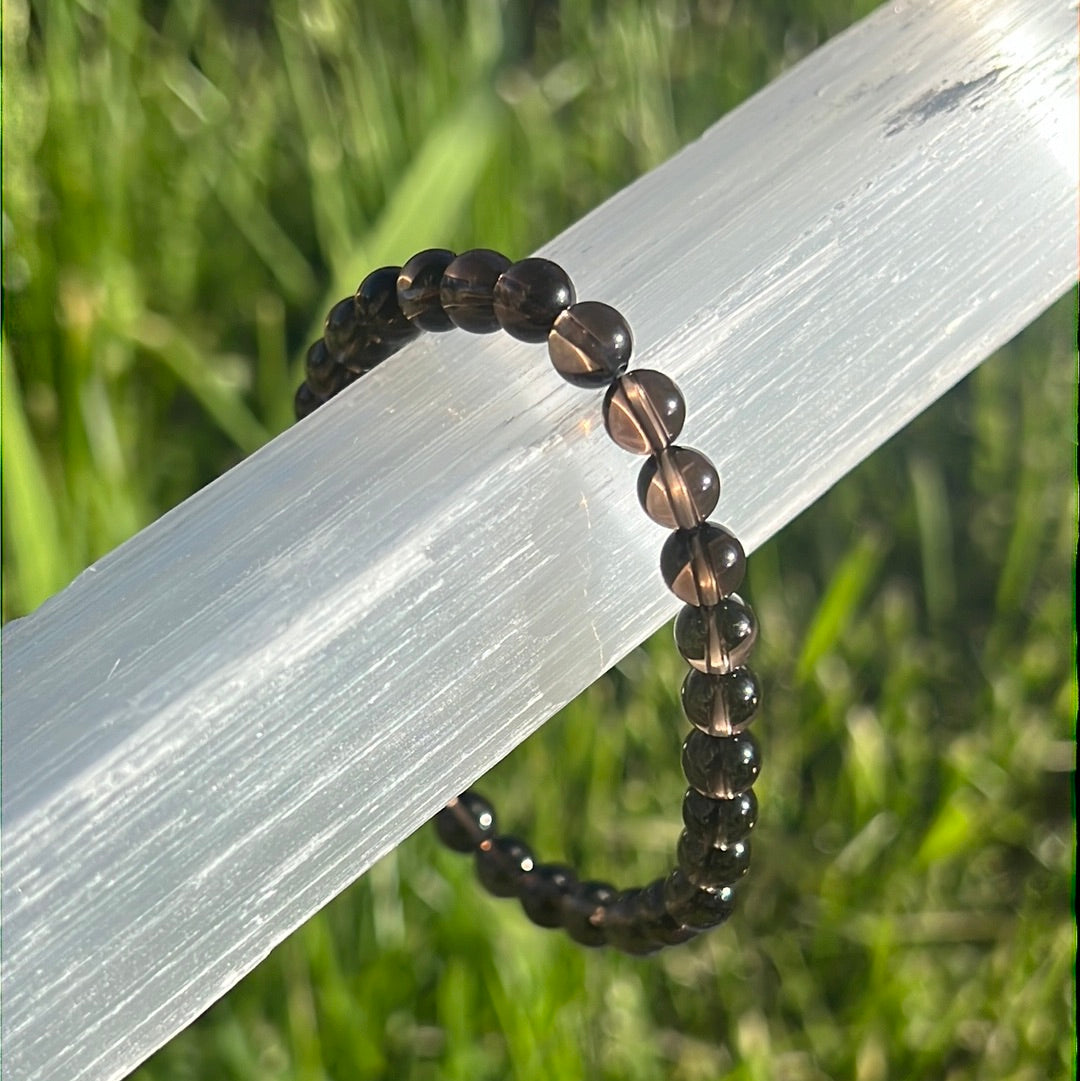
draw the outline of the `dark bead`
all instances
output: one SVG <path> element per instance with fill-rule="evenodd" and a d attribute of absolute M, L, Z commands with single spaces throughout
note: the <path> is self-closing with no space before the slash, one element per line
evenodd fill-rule
<path fill-rule="evenodd" d="M 473 249 L 457 256 L 447 267 L 443 275 L 440 288 L 440 302 L 443 309 L 457 327 L 475 333 L 489 333 L 499 330 L 499 323 L 494 312 L 494 288 L 499 277 L 510 265 L 510 260 L 500 253 L 487 249 Z"/>
<path fill-rule="evenodd" d="M 640 471 L 637 488 L 639 501 L 648 516 L 661 525 L 671 529 L 680 528 L 689 529 L 704 521 L 715 508 L 720 494 L 720 479 L 715 467 L 705 456 L 690 448 L 671 446 L 649 458 Z"/>
<path fill-rule="evenodd" d="M 751 734 L 746 732 L 723 738 L 711 737 L 698 730 L 693 730 L 683 745 L 682 762 L 684 773 L 690 785 L 703 795 L 716 799 L 727 799 L 743 793 L 753 785 L 760 772 L 761 764 L 759 747 Z"/>
<path fill-rule="evenodd" d="M 616 898 L 617 892 L 609 883 L 589 881 L 578 884 L 576 889 L 564 895 L 562 905 L 562 920 L 564 928 L 573 940 L 583 945 L 594 947 L 604 945 L 606 938 L 603 923 L 606 907 Z"/>
<path fill-rule="evenodd" d="M 438 332 L 454 329 L 454 324 L 442 308 L 440 301 L 440 288 L 443 275 L 446 269 L 455 258 L 455 253 L 445 249 L 427 249 L 416 254 L 405 263 L 397 277 L 397 293 L 399 306 L 404 315 L 420 330 Z"/>
<path fill-rule="evenodd" d="M 571 868 L 560 865 L 541 864 L 534 867 L 531 873 L 522 880 L 520 898 L 523 908 L 529 919 L 540 926 L 549 928 L 558 927 L 562 922 L 562 898 L 577 887 L 579 881 Z"/>
<path fill-rule="evenodd" d="M 686 926 L 675 920 L 667 911 L 665 900 L 665 879 L 657 879 L 642 890 L 637 900 L 637 906 L 642 919 L 650 934 L 655 940 L 663 945 L 676 945 L 690 940 L 700 933 L 697 929 Z"/>
<path fill-rule="evenodd" d="M 587 301 L 574 304 L 560 313 L 555 320 L 548 336 L 548 350 L 551 361 L 560 375 L 575 386 L 586 388 L 598 388 L 606 386 L 626 369 L 632 351 L 632 336 L 628 324 L 617 310 L 604 303 Z"/>
<path fill-rule="evenodd" d="M 397 285 L 401 267 L 387 266 L 376 269 L 368 274 L 358 287 L 355 296 L 356 310 L 363 329 L 363 336 L 368 342 L 380 344 L 394 352 L 420 333 L 420 328 L 414 325 L 404 314 L 398 304 Z"/>
<path fill-rule="evenodd" d="M 622 376 L 612 383 L 605 396 L 603 407 L 604 424 L 609 435 L 616 444 L 632 453 L 655 454 L 670 444 L 681 433 L 685 420 L 685 400 L 673 381 L 661 372 L 648 369 L 641 369 Z"/>
<path fill-rule="evenodd" d="M 657 952 L 663 944 L 653 936 L 645 922 L 640 904 L 643 891 L 639 888 L 631 888 L 620 893 L 605 911 L 604 926 L 607 944 L 632 955 L 645 955 Z"/>
<path fill-rule="evenodd" d="M 750 668 L 743 666 L 721 674 L 706 674 L 691 668 L 682 685 L 681 698 L 685 715 L 694 726 L 711 736 L 728 736 L 746 729 L 755 718 L 760 701 L 760 685 Z"/>
<path fill-rule="evenodd" d="M 750 841 L 741 841 L 727 847 L 715 847 L 701 840 L 687 831 L 683 831 L 679 840 L 677 852 L 678 863 L 685 876 L 696 886 L 704 888 L 714 888 L 733 885 L 748 872 L 750 861 Z"/>
<path fill-rule="evenodd" d="M 511 836 L 499 836 L 483 840 L 476 850 L 476 868 L 478 879 L 487 891 L 498 897 L 514 897 L 521 888 L 524 877 L 532 871 L 535 865 L 531 850 L 523 841 Z"/>
<path fill-rule="evenodd" d="M 340 355 L 340 360 L 346 370 L 357 376 L 365 374 L 396 353 L 401 345 L 372 338 L 357 339 L 344 351 Z"/>
<path fill-rule="evenodd" d="M 675 621 L 674 630 L 677 648 L 690 665 L 701 672 L 726 672 L 743 664 L 751 651 L 757 635 L 757 622 L 751 610 L 737 594 L 730 594 L 714 606 L 706 607 L 687 605 L 681 609 Z"/>
<path fill-rule="evenodd" d="M 739 586 L 745 573 L 746 558 L 741 543 L 726 529 L 711 522 L 704 522 L 692 529 L 679 529 L 672 533 L 663 545 L 660 562 L 661 572 L 669 588 L 685 603 L 700 606 L 714 606 Z"/>
<path fill-rule="evenodd" d="M 333 395 L 344 384 L 343 371 L 341 366 L 327 348 L 324 340 L 320 339 L 309 347 L 305 359 L 306 382 L 319 395 L 325 398 Z"/>
<path fill-rule="evenodd" d="M 728 885 L 714 890 L 699 888 L 689 881 L 680 869 L 675 869 L 665 882 L 665 898 L 667 910 L 675 921 L 699 930 L 705 930 L 725 922 L 730 916 L 734 908 L 734 892 Z"/>
<path fill-rule="evenodd" d="M 494 836 L 496 826 L 493 808 L 484 798 L 470 789 L 453 800 L 435 815 L 434 821 L 438 837 L 446 846 L 458 852 L 467 853 L 473 852 L 485 840 Z"/>
<path fill-rule="evenodd" d="M 513 264 L 501 274 L 494 287 L 493 302 L 495 316 L 503 329 L 513 337 L 527 342 L 538 343 L 547 340 L 553 324 L 562 311 L 574 304 L 575 292 L 570 279 L 564 270 L 552 261 L 541 258 L 529 258 Z"/>
<path fill-rule="evenodd" d="M 306 382 L 300 385 L 294 396 L 294 411 L 297 421 L 301 420 L 308 416 L 327 400 L 317 395 Z"/>
<path fill-rule="evenodd" d="M 340 358 L 350 347 L 356 339 L 362 337 L 362 331 L 354 297 L 346 297 L 331 308 L 324 322 L 324 339 L 326 347 L 335 358 Z"/>
<path fill-rule="evenodd" d="M 692 788 L 685 793 L 682 810 L 683 820 L 688 831 L 709 845 L 731 845 L 743 840 L 750 834 L 757 820 L 758 802 L 752 788 L 730 798 L 715 799 L 705 796 Z"/>

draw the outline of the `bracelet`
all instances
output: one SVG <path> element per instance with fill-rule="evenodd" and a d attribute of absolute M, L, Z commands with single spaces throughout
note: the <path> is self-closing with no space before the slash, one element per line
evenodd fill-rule
<path fill-rule="evenodd" d="M 747 873 L 757 803 L 752 787 L 760 771 L 759 746 L 748 731 L 762 696 L 756 678 L 745 662 L 758 633 L 754 614 L 736 592 L 745 572 L 745 553 L 736 537 L 707 518 L 718 502 L 720 483 L 715 466 L 700 452 L 674 443 L 686 421 L 684 396 L 666 375 L 648 368 L 626 372 L 632 349 L 631 330 L 618 310 L 597 301 L 578 302 L 566 271 L 547 259 L 529 258 L 515 263 L 489 248 L 457 254 L 441 248 L 419 252 L 401 267 L 381 267 L 367 276 L 354 294 L 331 307 L 322 337 L 306 352 L 306 378 L 294 397 L 296 417 L 300 420 L 423 331 L 503 331 L 524 342 L 545 342 L 557 373 L 577 387 L 604 389 L 603 421 L 610 438 L 627 451 L 648 456 L 638 476 L 638 498 L 648 517 L 672 531 L 661 550 L 660 568 L 666 584 L 685 604 L 675 620 L 676 647 L 691 666 L 680 691 L 684 714 L 694 727 L 682 747 L 682 766 L 690 787 L 684 796 L 675 870 L 644 887 L 619 890 L 605 882 L 580 881 L 571 867 L 540 863 L 522 840 L 497 833 L 494 809 L 481 795 L 469 789 L 434 816 L 438 836 L 450 849 L 474 855 L 479 882 L 495 897 L 518 897 L 527 916 L 540 927 L 560 927 L 584 946 L 610 945 L 630 954 L 645 954 L 685 941 L 727 920 L 733 909 L 735 884 Z"/>

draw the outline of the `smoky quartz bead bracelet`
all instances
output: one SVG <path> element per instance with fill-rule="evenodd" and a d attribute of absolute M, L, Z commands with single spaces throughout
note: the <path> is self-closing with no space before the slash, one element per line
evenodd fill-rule
<path fill-rule="evenodd" d="M 661 372 L 645 368 L 628 371 L 634 341 L 627 321 L 613 306 L 597 301 L 579 301 L 567 272 L 550 260 L 532 257 L 515 263 L 496 251 L 480 248 L 457 254 L 444 248 L 421 251 L 400 267 L 378 267 L 327 314 L 323 337 L 306 352 L 305 377 L 294 399 L 296 417 L 301 420 L 420 333 L 461 329 L 485 335 L 501 329 L 518 340 L 546 344 L 554 370 L 575 387 L 603 390 L 602 420 L 609 437 L 625 451 L 646 457 L 636 480 L 640 506 L 653 521 L 671 531 L 662 547 L 659 564 L 665 583 L 684 604 L 675 621 L 676 645 L 690 667 L 681 689 L 682 708 L 692 728 L 683 745 L 682 764 L 687 781 L 674 870 L 644 886 L 626 889 L 580 877 L 567 865 L 541 862 L 523 840 L 498 832 L 494 808 L 472 789 L 455 798 L 435 816 L 434 827 L 443 845 L 474 858 L 479 883 L 494 896 L 518 899 L 527 918 L 542 928 L 562 928 L 574 941 L 588 947 L 608 946 L 640 956 L 689 940 L 730 918 L 737 886 L 748 869 L 757 802 L 752 789 L 762 766 L 759 745 L 748 730 L 757 715 L 762 690 L 746 662 L 758 634 L 754 614 L 738 593 L 747 562 L 741 544 L 725 527 L 709 519 L 720 499 L 720 478 L 715 467 L 701 451 L 676 443 L 686 420 L 686 402 L 676 384 Z"/>

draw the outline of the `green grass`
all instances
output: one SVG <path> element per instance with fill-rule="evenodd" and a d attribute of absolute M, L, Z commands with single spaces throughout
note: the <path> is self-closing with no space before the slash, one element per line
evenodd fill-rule
<path fill-rule="evenodd" d="M 643 961 L 580 950 L 527 924 L 514 905 L 481 896 L 467 862 L 439 849 L 424 829 L 337 899 L 135 1075 L 139 1079 L 659 1079 L 1062 1079 L 1073 1071 L 1072 787 L 1075 706 L 1072 581 L 1076 533 L 1073 299 L 1057 306 L 754 556 L 747 591 L 764 625 L 756 660 L 768 697 L 759 731 L 767 753 L 753 869 L 732 924 L 697 944 Z M 30 610 L 85 566 L 286 426 L 297 361 L 326 307 L 371 267 L 433 244 L 526 252 L 677 149 L 794 59 L 874 6 L 834 0 L 799 2 L 364 2 L 26 3 L 4 0 L 3 612 L 6 619 Z M 634 654 L 492 772 L 482 786 L 546 857 L 567 857 L 617 881 L 651 878 L 670 861 L 677 820 L 680 666 L 666 632 Z"/>

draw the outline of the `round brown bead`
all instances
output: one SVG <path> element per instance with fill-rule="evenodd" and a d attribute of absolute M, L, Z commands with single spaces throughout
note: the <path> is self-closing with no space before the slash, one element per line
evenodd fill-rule
<path fill-rule="evenodd" d="M 715 799 L 729 799 L 744 792 L 752 786 L 760 772 L 761 765 L 759 748 L 753 737 L 746 732 L 723 738 L 711 737 L 698 730 L 693 730 L 683 745 L 682 761 L 684 773 L 690 785 L 703 795 Z"/>
<path fill-rule="evenodd" d="M 411 257 L 401 268 L 396 283 L 398 303 L 402 312 L 415 326 L 424 331 L 441 332 L 453 329 L 454 323 L 442 308 L 440 300 L 440 289 L 444 272 L 456 257 L 454 252 L 446 249 L 426 249 Z"/>
<path fill-rule="evenodd" d="M 325 402 L 325 399 L 316 394 L 308 384 L 305 382 L 300 384 L 294 396 L 294 414 L 298 421 L 307 417 Z"/>
<path fill-rule="evenodd" d="M 623 375 L 612 383 L 604 399 L 603 416 L 606 430 L 615 443 L 631 453 L 656 454 L 670 444 L 680 433 L 685 422 L 686 411 L 683 396 L 674 382 L 661 372 L 649 369 L 640 369 Z"/>
<path fill-rule="evenodd" d="M 608 883 L 587 880 L 562 896 L 562 925 L 573 940 L 583 945 L 597 947 L 605 944 L 606 936 L 603 925 L 606 909 L 616 898 L 618 891 Z"/>
<path fill-rule="evenodd" d="M 644 890 L 635 887 L 622 891 L 606 909 L 604 923 L 606 943 L 628 954 L 642 956 L 657 952 L 663 944 L 652 932 L 645 919 L 645 911 L 642 901 Z"/>
<path fill-rule="evenodd" d="M 756 823 L 758 811 L 758 802 L 752 788 L 735 796 L 724 799 L 714 799 L 701 794 L 691 787 L 684 795 L 682 810 L 683 820 L 687 830 L 707 844 L 718 846 L 731 845 L 743 840 L 750 834 Z"/>
<path fill-rule="evenodd" d="M 664 892 L 666 907 L 669 914 L 675 921 L 687 927 L 699 930 L 706 930 L 725 922 L 734 911 L 734 892 L 729 885 L 714 890 L 695 886 L 680 869 L 676 868 L 665 881 Z"/>
<path fill-rule="evenodd" d="M 750 861 L 750 845 L 748 840 L 721 847 L 709 845 L 696 836 L 683 830 L 678 843 L 677 856 L 679 867 L 690 882 L 701 888 L 714 888 L 733 885 L 748 872 Z"/>
<path fill-rule="evenodd" d="M 680 528 L 689 529 L 704 521 L 715 508 L 720 494 L 720 482 L 718 473 L 710 460 L 697 451 L 686 447 L 670 446 L 649 458 L 640 471 L 637 488 L 639 500 L 647 515 L 659 524 L 670 529 Z"/>
<path fill-rule="evenodd" d="M 478 248 L 467 251 L 457 256 L 446 268 L 440 284 L 440 302 L 444 311 L 459 328 L 475 333 L 490 333 L 501 329 L 494 313 L 494 287 L 500 275 L 511 265 L 510 260 L 500 253 L 489 249 Z"/>
<path fill-rule="evenodd" d="M 548 928 L 559 927 L 562 922 L 562 903 L 565 896 L 576 889 L 578 884 L 577 876 L 571 868 L 561 865 L 538 864 L 521 882 L 520 900 L 526 915 L 537 925 Z"/>
<path fill-rule="evenodd" d="M 363 334 L 354 296 L 349 296 L 341 300 L 330 309 L 324 321 L 324 340 L 326 349 L 339 361 L 357 339 L 362 338 Z"/>
<path fill-rule="evenodd" d="M 552 327 L 560 313 L 575 303 L 575 291 L 570 279 L 564 270 L 552 261 L 541 258 L 529 258 L 515 263 L 502 273 L 494 287 L 494 313 L 503 330 L 517 339 L 533 343 L 547 341 Z"/>
<path fill-rule="evenodd" d="M 557 372 L 573 385 L 585 388 L 597 388 L 605 386 L 626 369 L 632 351 L 632 336 L 628 324 L 617 310 L 601 302 L 587 301 L 574 304 L 561 312 L 555 320 L 548 337 L 549 356 Z"/>
<path fill-rule="evenodd" d="M 323 339 L 319 339 L 309 347 L 305 357 L 305 371 L 307 384 L 319 395 L 325 397 L 331 396 L 342 387 L 342 374 L 341 366 L 327 347 Z"/>
<path fill-rule="evenodd" d="M 511 836 L 495 836 L 482 839 L 475 850 L 475 860 L 477 876 L 484 888 L 497 897 L 512 897 L 518 893 L 526 876 L 533 870 L 534 862 L 531 850 L 523 841 Z"/>
<path fill-rule="evenodd" d="M 752 611 L 737 594 L 730 594 L 714 606 L 704 608 L 693 605 L 685 605 L 676 617 L 674 631 L 677 648 L 690 665 L 701 672 L 720 673 L 728 671 L 744 663 L 752 648 L 757 636 L 757 623 Z"/>
<path fill-rule="evenodd" d="M 476 792 L 469 790 L 450 801 L 434 818 L 436 831 L 443 844 L 455 851 L 471 854 L 484 841 L 494 837 L 496 826 L 494 811 L 490 803 Z"/>
<path fill-rule="evenodd" d="M 685 716 L 695 726 L 710 736 L 728 736 L 746 729 L 754 720 L 760 701 L 760 685 L 749 667 L 741 666 L 727 673 L 709 674 L 691 669 L 682 684 L 681 698 Z"/>
<path fill-rule="evenodd" d="M 699 606 L 714 606 L 739 586 L 745 573 L 745 554 L 739 541 L 724 528 L 705 521 L 691 530 L 680 529 L 670 535 L 662 548 L 660 565 L 662 574 L 669 588 L 684 602 Z"/>
<path fill-rule="evenodd" d="M 397 285 L 402 267 L 384 266 L 370 272 L 358 286 L 355 296 L 356 310 L 366 339 L 370 342 L 380 344 L 393 353 L 420 333 L 420 328 L 412 323 L 403 313 L 398 302 Z"/>

